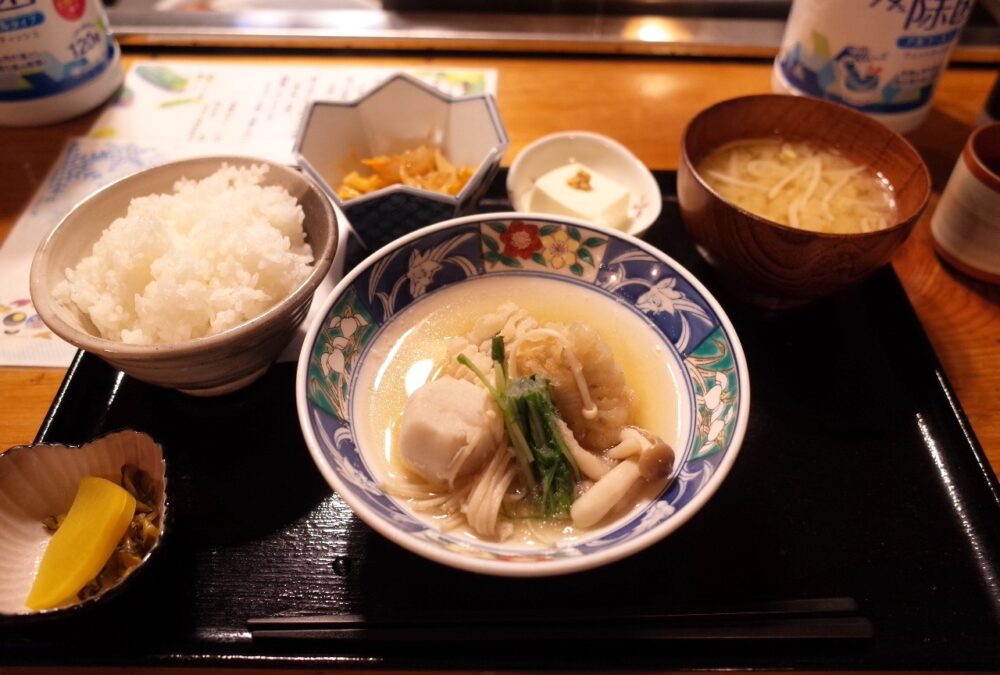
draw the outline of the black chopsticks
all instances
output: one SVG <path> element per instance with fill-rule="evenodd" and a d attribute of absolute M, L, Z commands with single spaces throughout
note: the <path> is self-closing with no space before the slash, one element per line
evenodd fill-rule
<path fill-rule="evenodd" d="M 873 637 L 873 627 L 868 619 L 859 615 L 857 603 L 851 598 L 834 597 L 781 600 L 717 608 L 684 608 L 667 612 L 623 613 L 612 611 L 592 611 L 565 616 L 504 613 L 401 616 L 377 619 L 356 615 L 275 616 L 249 619 L 248 627 L 254 640 L 316 640 L 405 643 L 441 642 L 445 643 L 523 641 L 569 641 L 618 642 L 675 640 L 688 641 L 721 640 L 857 640 Z"/>

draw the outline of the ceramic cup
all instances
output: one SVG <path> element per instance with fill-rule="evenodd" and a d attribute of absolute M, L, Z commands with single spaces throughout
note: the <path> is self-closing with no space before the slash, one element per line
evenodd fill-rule
<path fill-rule="evenodd" d="M 981 280 L 1000 285 L 1000 121 L 976 129 L 969 138 L 953 171 L 931 220 L 931 229 L 936 248 L 943 259 L 962 272 Z"/>

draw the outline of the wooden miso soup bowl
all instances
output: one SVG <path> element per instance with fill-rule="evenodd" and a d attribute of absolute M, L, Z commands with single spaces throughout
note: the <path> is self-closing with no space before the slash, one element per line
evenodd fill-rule
<path fill-rule="evenodd" d="M 678 184 L 678 196 L 685 227 L 703 255 L 737 293 L 755 304 L 774 309 L 801 306 L 855 284 L 886 263 L 909 234 L 929 202 L 932 181 L 926 165 L 909 142 L 880 123 L 845 106 L 813 98 L 779 95 L 757 95 L 725 100 L 700 112 L 687 126 L 682 137 Z M 830 234 L 797 229 L 757 216 L 718 195 L 698 173 L 696 167 L 713 150 L 733 140 L 774 137 L 834 148 L 846 157 L 890 181 L 897 206 L 896 221 L 884 230 L 864 233 Z"/>

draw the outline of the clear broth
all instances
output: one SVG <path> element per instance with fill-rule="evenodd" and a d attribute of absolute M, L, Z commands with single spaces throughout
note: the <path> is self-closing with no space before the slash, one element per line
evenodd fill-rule
<path fill-rule="evenodd" d="M 581 321 L 593 327 L 610 346 L 637 398 L 633 422 L 656 433 L 677 449 L 683 447 L 686 431 L 680 422 L 682 409 L 680 370 L 660 338 L 643 319 L 617 301 L 573 284 L 534 276 L 488 275 L 445 288 L 410 306 L 377 335 L 357 376 L 353 407 L 356 438 L 371 469 L 384 481 L 408 481 L 409 475 L 398 456 L 399 424 L 408 396 L 433 376 L 445 358 L 448 339 L 467 334 L 478 317 L 496 310 L 504 302 L 513 301 L 542 323 Z M 504 543 L 519 547 L 549 547 L 556 541 L 571 541 L 579 535 L 568 522 L 517 521 L 514 535 Z M 666 481 L 643 484 L 627 503 L 604 519 L 597 530 L 647 504 L 661 492 Z M 468 528 L 458 528 L 451 533 L 478 539 Z M 433 524 L 431 514 L 414 512 L 417 516 Z"/>

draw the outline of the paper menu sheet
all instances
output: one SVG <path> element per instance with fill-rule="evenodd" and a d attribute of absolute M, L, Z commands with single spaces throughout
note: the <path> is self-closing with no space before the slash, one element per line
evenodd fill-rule
<path fill-rule="evenodd" d="M 263 146 L 285 146 L 290 150 L 306 108 L 312 100 L 354 100 L 399 71 L 385 68 L 291 68 L 276 66 L 207 65 L 161 61 L 138 62 L 128 74 L 123 91 L 115 105 L 109 107 L 94 125 L 90 136 L 152 141 L 159 140 Z M 407 69 L 411 74 L 453 96 L 496 92 L 496 72 L 491 70 L 439 69 Z"/>
<path fill-rule="evenodd" d="M 158 61 L 138 61 L 126 76 L 122 97 L 101 115 L 87 137 L 70 140 L 53 169 L 0 248 L 0 365 L 66 367 L 76 350 L 52 334 L 37 317 L 29 298 L 29 271 L 34 252 L 46 234 L 77 203 L 108 183 L 147 167 L 178 159 L 210 155 L 251 155 L 280 162 L 293 163 L 292 149 L 301 117 L 311 97 L 350 100 L 399 71 L 391 69 L 291 68 L 228 65 L 216 66 Z M 454 95 L 496 90 L 496 71 L 419 69 L 410 72 Z M 321 299 L 333 288 L 331 277 L 316 292 Z M 294 342 L 281 357 L 289 361 L 298 357 Z"/>

